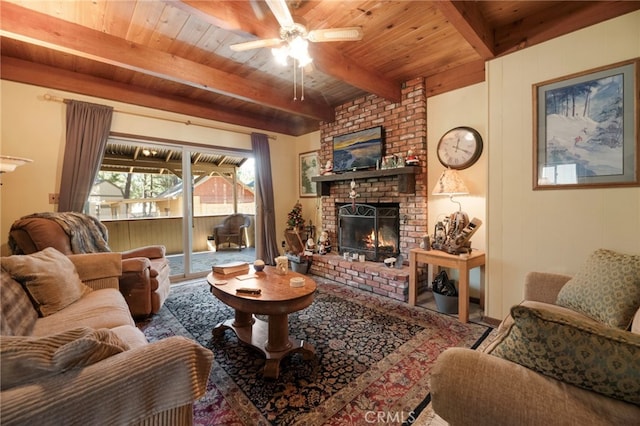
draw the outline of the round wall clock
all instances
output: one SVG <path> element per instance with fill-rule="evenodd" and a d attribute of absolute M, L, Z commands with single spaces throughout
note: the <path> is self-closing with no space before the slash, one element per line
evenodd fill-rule
<path fill-rule="evenodd" d="M 437 156 L 442 165 L 449 168 L 459 170 L 468 168 L 478 160 L 483 150 L 483 142 L 479 133 L 473 128 L 463 126 L 454 128 L 446 132 L 441 138 L 437 146 Z"/>

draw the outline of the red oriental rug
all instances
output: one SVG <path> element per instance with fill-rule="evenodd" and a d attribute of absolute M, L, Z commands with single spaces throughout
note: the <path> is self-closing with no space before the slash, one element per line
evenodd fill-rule
<path fill-rule="evenodd" d="M 489 335 L 491 328 L 475 323 L 461 324 L 456 318 L 420 307 L 414 307 L 366 292 L 355 290 L 315 276 L 318 286 L 317 298 L 308 308 L 290 315 L 290 335 L 307 341 L 316 348 L 316 360 L 303 361 L 301 354 L 293 354 L 282 361 L 278 380 L 263 379 L 262 374 L 264 360 L 261 354 L 241 344 L 233 332 L 227 330 L 222 338 L 212 338 L 211 330 L 216 324 L 233 316 L 233 311 L 211 294 L 206 280 L 175 286 L 160 313 L 140 326 L 149 340 L 153 341 L 172 335 L 181 335 L 195 340 L 216 353 L 206 395 L 195 404 L 194 425 L 330 425 L 413 424 L 430 402 L 429 389 L 429 372 L 438 355 L 447 348 L 456 346 L 474 348 Z"/>

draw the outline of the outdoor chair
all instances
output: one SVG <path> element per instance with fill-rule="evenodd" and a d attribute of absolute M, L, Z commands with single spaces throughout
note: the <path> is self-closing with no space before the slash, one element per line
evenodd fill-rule
<path fill-rule="evenodd" d="M 245 235 L 245 231 L 250 225 L 250 217 L 239 213 L 228 216 L 224 219 L 223 223 L 214 227 L 213 232 L 215 242 L 218 250 L 222 249 L 222 245 L 226 243 L 227 245 L 226 249 L 231 249 L 234 243 L 239 251 L 243 249 L 243 243 L 246 248 Z"/>

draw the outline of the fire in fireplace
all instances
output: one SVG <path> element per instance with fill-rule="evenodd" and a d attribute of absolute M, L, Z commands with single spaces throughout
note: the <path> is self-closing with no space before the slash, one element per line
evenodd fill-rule
<path fill-rule="evenodd" d="M 366 204 L 346 204 L 338 207 L 338 248 L 341 255 L 346 252 L 351 253 L 363 254 L 366 260 L 380 262 L 389 257 L 393 257 L 399 255 L 399 205 L 395 203 L 381 204 L 372 205 Z"/>

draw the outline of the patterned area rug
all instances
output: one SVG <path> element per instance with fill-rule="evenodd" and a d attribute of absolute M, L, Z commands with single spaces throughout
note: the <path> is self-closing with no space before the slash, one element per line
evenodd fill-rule
<path fill-rule="evenodd" d="M 233 316 L 233 310 L 216 299 L 210 292 L 206 280 L 175 286 L 160 313 L 140 326 L 149 340 L 153 341 L 172 335 L 181 335 L 195 340 L 216 354 L 206 395 L 196 403 L 194 424 L 199 425 L 308 425 L 413 424 L 429 403 L 429 372 L 437 356 L 446 348 L 455 346 L 472 347 L 479 344 L 490 332 L 491 328 L 474 323 L 461 324 L 455 318 L 342 286 L 314 276 L 319 286 L 313 305 L 289 316 L 290 335 L 307 341 L 316 348 L 316 361 L 304 361 L 301 354 L 293 354 L 282 361 L 279 378 L 275 380 L 263 379 L 264 359 L 261 354 L 241 344 L 230 329 L 221 337 L 213 338 L 211 331 L 217 324 Z"/>

